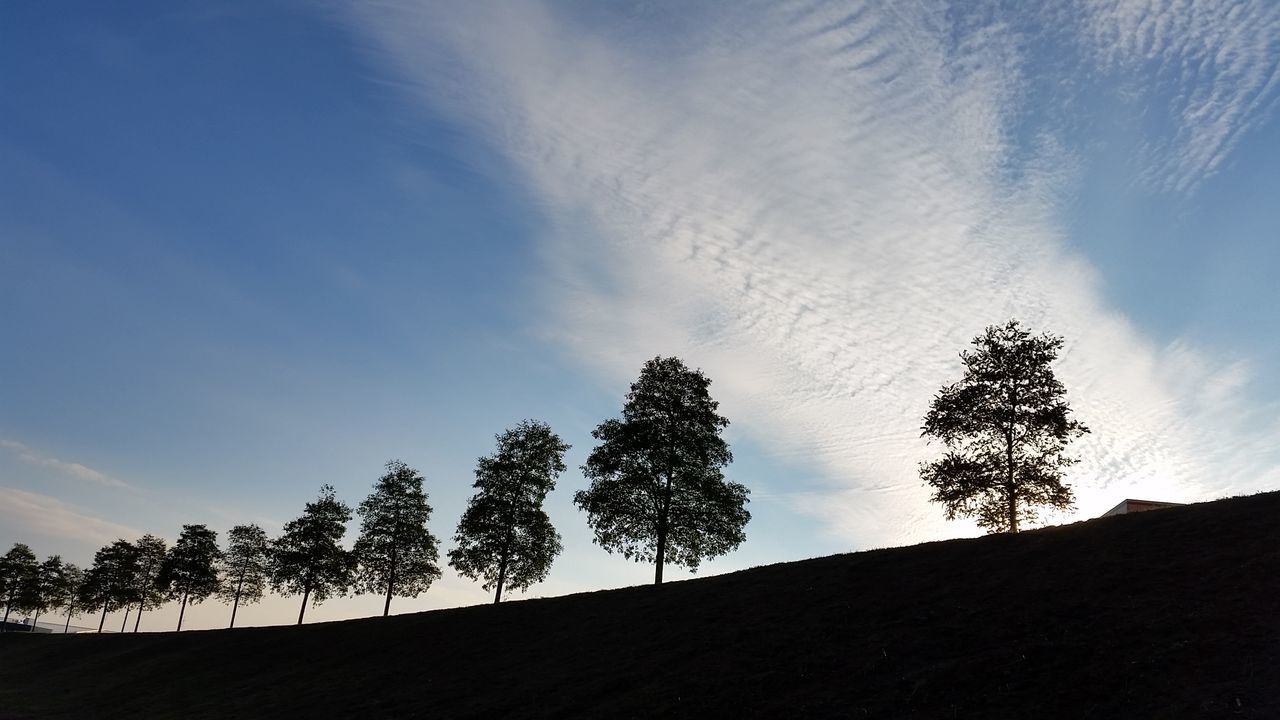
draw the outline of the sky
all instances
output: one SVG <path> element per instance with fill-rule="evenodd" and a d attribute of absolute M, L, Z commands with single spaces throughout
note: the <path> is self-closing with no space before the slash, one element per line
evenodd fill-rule
<path fill-rule="evenodd" d="M 274 534 L 328 483 L 354 507 L 393 458 L 420 469 L 434 509 L 430 527 L 446 549 L 472 488 L 475 459 L 492 451 L 494 435 L 528 417 L 546 421 L 573 447 L 547 509 L 566 546 L 547 580 L 516 599 L 646 583 L 653 569 L 601 551 L 572 501 L 596 424 L 615 415 L 645 359 L 675 354 L 710 376 L 736 459 L 726 474 L 752 491 L 746 543 L 702 567 L 697 576 L 802 558 L 978 534 L 971 521 L 946 521 L 918 477 L 917 465 L 939 453 L 918 431 L 932 394 L 961 375 L 958 352 L 986 326 L 1013 318 L 1066 339 L 1056 370 L 1077 415 L 1093 432 L 1073 446 L 1076 510 L 1047 517 L 1052 524 L 1096 517 L 1127 496 L 1186 503 L 1280 488 L 1280 202 L 1280 5 L 1269 0 L 1046 0 L 1030 2 L 307 2 L 3 3 L 0 21 L 0 547 L 19 542 L 86 566 L 100 545 L 149 532 L 173 540 L 187 522 L 220 530 L 255 521 Z M 392 603 L 397 613 L 486 602 L 490 594 L 448 569 L 426 595 Z M 294 621 L 298 599 L 273 597 L 239 612 L 238 625 Z M 380 598 L 333 599 L 307 612 L 316 621 L 378 614 Z M 187 611 L 184 628 L 225 626 L 229 609 L 211 601 Z M 143 630 L 169 630 L 178 613 L 174 605 L 144 615 Z"/>

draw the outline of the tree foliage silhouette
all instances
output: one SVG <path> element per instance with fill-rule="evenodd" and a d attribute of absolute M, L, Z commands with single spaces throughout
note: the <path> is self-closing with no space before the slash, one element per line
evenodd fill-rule
<path fill-rule="evenodd" d="M 947 518 L 972 517 L 989 532 L 1018 532 L 1021 523 L 1036 521 L 1039 507 L 1071 508 L 1074 494 L 1063 482 L 1063 470 L 1076 461 L 1063 454 L 1069 441 L 1089 431 L 1083 424 L 1071 418 L 1063 384 L 1056 379 L 1051 366 L 1063 345 L 1063 339 L 1046 333 L 1034 335 L 1013 319 L 1001 326 L 990 326 L 972 341 L 974 349 L 960 352 L 965 372 L 960 381 L 942 388 L 932 401 L 922 428 L 922 435 L 942 440 L 948 451 L 938 460 L 920 465 L 921 476 L 934 491 L 932 500 L 942 504 Z"/>
<path fill-rule="evenodd" d="M 219 590 L 219 580 L 216 567 L 221 554 L 217 542 L 217 533 L 201 523 L 184 525 L 176 543 L 164 559 L 158 584 L 165 589 L 169 599 L 180 601 L 180 611 L 177 628 L 180 632 L 187 605 L 200 603 Z"/>
<path fill-rule="evenodd" d="M 139 605 L 135 621 L 134 632 L 138 631 L 143 612 L 148 606 L 152 607 L 159 606 L 167 596 L 166 588 L 159 583 L 161 568 L 166 556 L 166 543 L 162 538 L 146 534 L 133 544 L 137 557 L 136 571 L 133 594 Z"/>
<path fill-rule="evenodd" d="M 66 566 L 59 555 L 54 555 L 49 557 L 38 566 L 34 580 L 31 586 L 30 597 L 27 603 L 27 610 L 33 613 L 32 624 L 33 630 L 37 624 L 40 615 L 50 611 L 60 606 L 62 591 L 65 581 L 64 574 L 66 570 Z"/>
<path fill-rule="evenodd" d="M 696 570 L 702 560 L 727 553 L 746 540 L 744 529 L 751 516 L 745 507 L 749 492 L 743 485 L 726 481 L 721 469 L 732 461 L 732 454 L 720 434 L 729 421 L 716 413 L 719 404 L 708 395 L 709 379 L 699 370 L 690 370 L 677 358 L 655 358 L 645 363 L 638 380 L 631 385 L 620 419 L 608 419 L 591 433 L 599 441 L 581 470 L 591 481 L 589 488 L 575 494 L 574 503 L 587 512 L 596 543 L 609 552 L 619 551 L 626 558 L 655 564 L 655 583 L 662 583 L 664 564 L 671 563 Z"/>
<path fill-rule="evenodd" d="M 5 631 L 11 611 L 26 612 L 35 596 L 39 568 L 39 564 L 36 556 L 29 546 L 16 542 L 0 559 L 0 586 L 5 602 L 4 624 Z"/>
<path fill-rule="evenodd" d="M 80 589 L 85 580 L 85 572 L 75 564 L 63 562 L 61 574 L 54 590 L 54 607 L 66 610 L 66 618 L 64 626 L 64 633 L 68 632 L 71 619 L 82 607 L 79 601 Z"/>
<path fill-rule="evenodd" d="M 87 572 L 79 594 L 81 607 L 102 607 L 102 613 L 98 629 L 101 633 L 108 612 L 122 608 L 134 601 L 138 559 L 138 554 L 134 545 L 124 540 L 120 539 L 96 551 L 91 568 Z"/>
<path fill-rule="evenodd" d="M 556 479 L 565 469 L 563 455 L 570 448 L 544 422 L 528 420 L 496 436 L 497 448 L 494 453 L 478 459 L 474 486 L 476 490 L 460 520 L 454 538 L 456 547 L 449 552 L 449 562 L 461 575 L 473 579 L 483 579 L 484 590 L 495 589 L 494 603 L 500 602 L 504 587 L 521 590 L 545 579 L 555 558 L 562 549 L 560 538 L 542 506 L 547 494 L 554 489 Z"/>
<path fill-rule="evenodd" d="M 438 540 L 426 528 L 432 511 L 423 487 L 424 479 L 416 470 L 397 460 L 386 463 L 386 473 L 376 481 L 373 492 L 357 508 L 362 519 L 360 534 L 352 549 L 358 565 L 356 580 L 358 591 L 385 594 L 384 616 L 388 615 L 392 597 L 417 597 L 442 575 L 438 565 Z"/>
<path fill-rule="evenodd" d="M 263 597 L 267 580 L 267 560 L 269 548 L 269 540 L 264 530 L 255 524 L 234 526 L 229 532 L 227 549 L 221 555 L 219 565 L 220 582 L 217 594 L 220 599 L 233 605 L 229 627 L 233 627 L 239 605 L 256 603 Z"/>
<path fill-rule="evenodd" d="M 297 624 L 302 624 L 308 601 L 318 604 L 333 596 L 345 594 L 352 584 L 353 566 L 350 555 L 340 544 L 351 516 L 351 508 L 336 499 L 333 486 L 322 485 L 317 501 L 307 503 L 302 515 L 286 524 L 280 537 L 273 543 L 268 558 L 268 570 L 272 588 L 286 597 L 300 593 L 303 597 Z"/>

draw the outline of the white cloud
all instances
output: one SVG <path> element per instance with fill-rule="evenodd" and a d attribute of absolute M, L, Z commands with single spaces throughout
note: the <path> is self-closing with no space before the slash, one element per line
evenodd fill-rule
<path fill-rule="evenodd" d="M 118 479 L 79 463 L 62 460 L 39 452 L 21 443 L 12 440 L 0 438 L 0 447 L 10 450 L 22 461 L 35 466 L 46 467 L 72 478 L 107 487 L 133 490 L 132 486 Z"/>
<path fill-rule="evenodd" d="M 917 430 L 933 391 L 959 375 L 956 353 L 985 325 L 1016 316 L 1070 339 L 1060 370 L 1080 415 L 1095 431 L 1079 448 L 1084 460 L 1075 470 L 1082 513 L 1098 514 L 1126 495 L 1187 501 L 1253 489 L 1276 469 L 1280 427 L 1243 422 L 1243 365 L 1219 362 L 1186 346 L 1156 348 L 1102 301 L 1093 269 L 1067 249 L 1057 217 L 1080 161 L 1053 136 L 1036 138 L 1030 156 L 1009 139 L 1024 100 L 1019 37 L 1001 25 L 952 32 L 944 15 L 902 5 L 724 4 L 714 22 L 694 27 L 660 25 L 665 16 L 637 14 L 602 29 L 533 5 L 387 3 L 354 7 L 355 23 L 412 97 L 481 131 L 510 161 L 554 223 L 545 247 L 549 300 L 558 312 L 548 331 L 569 355 L 617 385 L 630 381 L 644 358 L 673 352 L 708 370 L 725 413 L 773 454 L 820 468 L 831 489 L 794 494 L 792 504 L 856 545 L 885 545 L 951 534 L 915 474 L 927 452 Z M 787 494 L 782 478 L 761 492 Z"/>
<path fill-rule="evenodd" d="M 1270 0 L 1091 0 L 1084 4 L 1086 20 L 1085 45 L 1106 68 L 1130 73 L 1142 83 L 1135 83 L 1134 93 L 1150 106 L 1151 114 L 1172 124 L 1170 134 L 1153 138 L 1143 150 L 1144 181 L 1159 189 L 1188 192 L 1219 169 L 1241 138 L 1270 116 L 1280 96 L 1280 4 Z M 1136 75 L 1134 68 L 1150 67 L 1153 71 Z"/>
<path fill-rule="evenodd" d="M 4 516 L 6 526 L 21 528 L 32 533 L 49 537 L 79 541 L 95 545 L 105 544 L 119 538 L 131 539 L 141 536 L 141 532 L 133 528 L 88 515 L 53 497 L 9 487 L 0 487 L 0 516 Z"/>

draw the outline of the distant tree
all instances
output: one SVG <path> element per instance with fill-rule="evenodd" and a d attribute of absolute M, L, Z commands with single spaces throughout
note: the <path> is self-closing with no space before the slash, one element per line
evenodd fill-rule
<path fill-rule="evenodd" d="M 424 479 L 416 470 L 397 460 L 386 463 L 386 473 L 376 481 L 373 492 L 360 505 L 357 512 L 362 517 L 360 534 L 352 549 L 358 565 L 356 580 L 358 592 L 381 593 L 385 595 L 384 616 L 388 615 L 392 596 L 415 597 L 426 590 L 441 574 L 438 564 L 438 540 L 426 528 L 432 511 L 423 488 Z"/>
<path fill-rule="evenodd" d="M 133 543 L 120 539 L 96 551 L 92 565 L 86 573 L 79 595 L 81 607 L 103 607 L 98 632 L 102 631 L 107 613 L 127 606 L 134 601 L 134 591 L 137 574 L 138 555 Z"/>
<path fill-rule="evenodd" d="M 1046 333 L 1034 336 L 1014 319 L 1001 326 L 990 326 L 972 341 L 974 349 L 960 352 L 965 374 L 959 382 L 944 387 L 933 399 L 922 428 L 922 436 L 940 439 L 948 450 L 939 460 L 920 464 L 921 477 L 935 491 L 931 499 L 943 505 L 947 519 L 969 515 L 990 532 L 1017 532 L 1021 523 L 1036 521 L 1039 507 L 1071 508 L 1074 494 L 1063 482 L 1063 470 L 1076 461 L 1064 455 L 1068 442 L 1090 431 L 1071 417 L 1063 384 L 1056 379 L 1051 366 L 1063 345 L 1063 339 Z"/>
<path fill-rule="evenodd" d="M 183 526 L 178 540 L 166 556 L 161 567 L 158 585 L 165 588 L 169 599 L 180 601 L 180 613 L 176 630 L 180 632 L 187 604 L 198 604 L 219 590 L 219 581 L 216 565 L 221 554 L 217 542 L 217 533 L 201 523 Z"/>
<path fill-rule="evenodd" d="M 270 543 L 264 530 L 255 524 L 234 526 L 228 535 L 228 546 L 222 554 L 219 567 L 220 575 L 220 586 L 217 594 L 220 599 L 233 605 L 229 628 L 233 628 L 239 604 L 253 604 L 263 598 L 267 577 L 267 559 Z"/>
<path fill-rule="evenodd" d="M 147 533 L 133 544 L 137 554 L 137 570 L 134 582 L 134 595 L 138 603 L 138 611 L 135 619 L 134 632 L 138 632 L 142 615 L 146 607 L 156 607 L 163 603 L 167 595 L 167 588 L 161 584 L 161 567 L 166 557 L 166 543 L 163 539 Z"/>
<path fill-rule="evenodd" d="M 625 400 L 621 419 L 608 419 L 591 433 L 599 441 L 582 469 L 592 485 L 576 493 L 573 502 L 586 512 L 597 543 L 608 552 L 620 551 L 626 558 L 655 564 L 655 585 L 662 582 L 664 564 L 671 563 L 696 570 L 702 560 L 727 553 L 745 540 L 744 528 L 751 516 L 745 507 L 749 491 L 743 485 L 726 481 L 721 469 L 733 460 L 721 433 L 730 421 L 717 414 L 718 403 L 708 394 L 709 379 L 699 370 L 689 370 L 679 358 L 656 358 L 646 362 Z"/>
<path fill-rule="evenodd" d="M 474 486 L 476 490 L 459 522 L 454 538 L 456 547 L 448 553 L 450 565 L 466 578 L 483 579 L 484 590 L 496 588 L 494 603 L 500 602 L 504 586 L 521 591 L 545 579 L 555 558 L 562 549 L 560 538 L 542 507 L 547 494 L 554 489 L 556 479 L 566 468 L 562 458 L 569 447 L 545 423 L 528 420 L 496 436 L 497 448 L 493 454 L 478 460 Z"/>
<path fill-rule="evenodd" d="M 318 500 L 307 503 L 303 514 L 285 525 L 282 536 L 273 543 L 268 562 L 268 568 L 272 589 L 286 596 L 298 594 L 303 595 L 298 624 L 302 623 L 308 600 L 318 604 L 332 596 L 345 594 L 351 586 L 353 571 L 350 555 L 340 544 L 351 516 L 351 508 L 336 499 L 333 487 L 327 484 L 322 486 Z"/>
<path fill-rule="evenodd" d="M 85 580 L 85 572 L 74 564 L 64 562 L 60 579 L 55 591 L 55 607 L 66 610 L 66 621 L 64 627 L 64 633 L 68 632 L 71 619 L 81 608 L 79 600 L 80 589 Z"/>
<path fill-rule="evenodd" d="M 10 611 L 27 612 L 35 594 L 39 566 L 36 556 L 28 545 L 17 543 L 0 558 L 0 587 L 5 601 L 4 628 L 6 632 Z"/>

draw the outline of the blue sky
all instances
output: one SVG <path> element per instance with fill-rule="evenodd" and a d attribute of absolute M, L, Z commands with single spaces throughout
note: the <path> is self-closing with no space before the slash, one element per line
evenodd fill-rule
<path fill-rule="evenodd" d="M 538 595 L 646 582 L 651 570 L 598 551 L 571 500 L 594 425 L 615 412 L 645 358 L 676 353 L 712 376 L 737 457 L 730 474 L 753 489 L 748 543 L 702 572 L 974 533 L 971 523 L 944 523 L 913 470 L 934 451 L 916 437 L 931 392 L 958 375 L 957 351 L 985 325 L 1013 317 L 1068 337 L 1059 372 L 1092 434 L 1078 446 L 1077 512 L 1055 521 L 1093 517 L 1128 495 L 1189 501 L 1280 487 L 1280 289 L 1280 210 L 1273 199 L 1280 175 L 1280 7 L 1271 2 L 1049 1 L 1042 3 L 654 3 L 255 3 L 6 4 L 0 14 L 0 385 L 0 545 L 21 541 L 82 563 L 111 538 L 150 531 L 173 539 L 182 524 L 259 522 L 273 532 L 327 481 L 355 506 L 391 457 L 426 473 L 437 535 L 448 538 L 469 494 L 474 458 L 490 451 L 494 434 L 526 417 L 545 419 L 574 447 L 549 509 L 567 548 Z M 392 606 L 401 611 L 485 601 L 486 593 L 448 573 L 425 597 Z M 338 618 L 377 612 L 377 598 L 329 601 L 307 617 Z M 287 621 L 295 601 L 274 599 L 241 615 L 250 624 Z M 223 607 L 197 608 L 195 625 L 221 625 Z M 161 630 L 173 620 L 162 610 L 142 623 Z"/>

